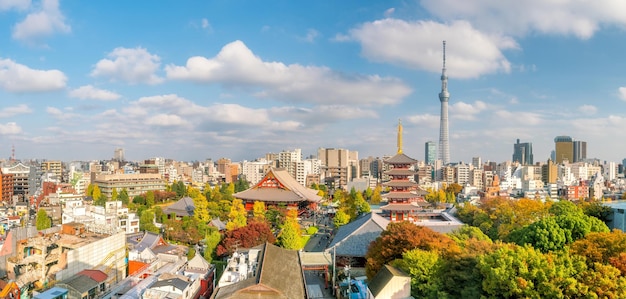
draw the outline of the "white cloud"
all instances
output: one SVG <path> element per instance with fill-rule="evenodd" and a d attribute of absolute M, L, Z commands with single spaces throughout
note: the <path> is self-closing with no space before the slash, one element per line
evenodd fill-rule
<path fill-rule="evenodd" d="M 594 114 L 597 112 L 598 108 L 592 105 L 583 105 L 579 107 L 578 106 L 578 111 L 585 114 Z"/>
<path fill-rule="evenodd" d="M 444 24 L 431 21 L 415 21 L 411 22 L 395 19 L 384 19 L 366 23 L 350 31 L 350 36 L 362 45 L 362 55 L 371 60 L 375 61 L 392 63 L 401 66 L 437 72 L 441 72 L 442 64 L 442 40 L 448 40 L 446 51 L 446 61 L 449 77 L 472 78 L 491 73 L 502 72 L 510 73 L 511 67 L 510 62 L 505 58 L 501 51 L 507 49 L 515 49 L 520 48 L 513 39 L 496 34 L 486 34 L 475 29 L 468 21 L 455 21 L 448 24 Z"/>
<path fill-rule="evenodd" d="M 611 26 L 626 26 L 626 2 L 621 0 L 573 1 L 568 0 L 562 1 L 529 0 L 525 1 L 505 0 L 498 1 L 486 0 L 465 1 L 451 0 L 423 0 L 420 4 L 434 15 L 444 20 L 452 20 L 465 19 L 469 21 L 481 30 L 521 36 L 534 32 L 553 34 L 571 35 L 584 39 L 590 38 L 599 28 L 606 25 Z"/>
<path fill-rule="evenodd" d="M 0 117 L 4 118 L 5 117 L 11 117 L 16 115 L 23 114 L 31 113 L 32 111 L 28 106 L 24 104 L 20 104 L 20 105 L 9 107 L 2 108 L 0 111 Z"/>
<path fill-rule="evenodd" d="M 159 114 L 157 115 L 151 116 L 147 119 L 145 123 L 148 125 L 168 127 L 177 126 L 188 126 L 189 124 L 179 116 L 178 115 L 166 114 Z"/>
<path fill-rule="evenodd" d="M 517 125 L 533 126 L 543 124 L 544 120 L 542 115 L 534 112 L 512 112 L 504 110 L 500 110 L 493 113 L 496 117 L 496 123 L 500 125 L 500 126 Z"/>
<path fill-rule="evenodd" d="M 626 87 L 619 87 L 618 90 L 619 95 L 620 99 L 624 100 L 625 102 L 626 100 Z"/>
<path fill-rule="evenodd" d="M 410 116 L 406 119 L 408 123 L 414 124 L 417 125 L 426 126 L 432 128 L 439 128 L 440 119 L 440 115 L 425 114 L 421 114 L 423 115 L 414 115 Z"/>
<path fill-rule="evenodd" d="M 14 122 L 10 122 L 5 124 L 0 124 L 0 134 L 3 135 L 12 135 L 21 134 L 22 132 L 22 128 Z"/>
<path fill-rule="evenodd" d="M 326 67 L 306 66 L 295 64 L 288 65 L 278 62 L 265 62 L 257 56 L 240 41 L 235 41 L 223 47 L 216 57 L 210 59 L 198 56 L 189 58 L 185 66 L 167 65 L 165 69 L 169 79 L 175 79 L 209 83 L 218 83 L 228 87 L 238 87 L 250 90 L 257 90 L 254 94 L 258 97 L 267 98 L 291 102 L 306 102 L 322 104 L 394 104 L 399 102 L 412 91 L 408 86 L 396 78 L 385 78 L 375 75 L 348 75 L 337 73 Z"/>
<path fill-rule="evenodd" d="M 73 90 L 69 91 L 69 96 L 73 98 L 86 99 L 102 100 L 107 101 L 120 99 L 121 95 L 113 92 L 101 89 L 96 88 L 91 85 L 85 85 Z"/>
<path fill-rule="evenodd" d="M 30 7 L 32 1 L 28 0 L 0 0 L 0 11 L 11 10 L 11 9 L 24 10 Z"/>
<path fill-rule="evenodd" d="M 40 70 L 32 69 L 24 65 L 19 64 L 9 59 L 0 59 L 0 88 L 1 88 L 10 92 L 41 92 L 57 90 L 65 87 L 67 79 L 63 72 L 56 70 Z"/>
<path fill-rule="evenodd" d="M 488 108 L 487 104 L 481 101 L 476 101 L 472 104 L 462 102 L 458 102 L 454 104 L 449 107 L 451 113 L 453 117 L 460 119 L 467 120 L 476 120 L 476 114 L 480 113 Z"/>
<path fill-rule="evenodd" d="M 313 29 L 308 29 L 307 32 L 307 34 L 303 37 L 300 39 L 306 42 L 311 43 L 315 42 L 315 39 L 319 36 L 319 32 L 317 30 Z"/>
<path fill-rule="evenodd" d="M 387 9 L 384 13 L 384 16 L 387 18 L 391 17 L 395 11 L 395 8 L 391 8 Z"/>
<path fill-rule="evenodd" d="M 212 33 L 213 31 L 213 29 L 211 25 L 208 20 L 209 19 L 203 18 L 201 21 L 201 28 L 206 30 L 207 32 Z"/>
<path fill-rule="evenodd" d="M 58 0 L 42 0 L 42 5 L 38 10 L 27 15 L 25 19 L 14 26 L 12 36 L 14 39 L 31 42 L 35 40 L 53 35 L 56 33 L 71 33 L 71 25 L 66 24 L 64 16 L 59 9 L 59 5 Z"/>
<path fill-rule="evenodd" d="M 160 66 L 160 57 L 149 53 L 146 49 L 140 47 L 136 48 L 126 48 L 118 47 L 108 54 L 109 59 L 103 59 L 98 62 L 90 74 L 95 77 L 104 77 L 114 81 L 122 81 L 131 84 L 145 83 L 150 84 L 157 84 L 162 82 L 163 78 L 158 77 L 155 73 L 157 72 Z"/>

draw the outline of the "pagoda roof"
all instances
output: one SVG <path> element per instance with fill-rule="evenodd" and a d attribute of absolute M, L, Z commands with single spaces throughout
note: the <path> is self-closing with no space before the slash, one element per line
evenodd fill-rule
<path fill-rule="evenodd" d="M 414 159 L 409 157 L 403 153 L 399 153 L 389 158 L 384 161 L 385 163 L 396 164 L 412 164 L 417 162 L 418 161 Z"/>
<path fill-rule="evenodd" d="M 254 186 L 244 191 L 236 193 L 233 196 L 240 199 L 247 200 L 253 200 L 273 202 L 299 202 L 303 201 L 318 202 L 322 199 L 317 193 L 318 191 L 313 189 L 307 188 L 299 184 L 285 169 L 279 168 L 270 168 L 262 180 Z"/>
<path fill-rule="evenodd" d="M 382 197 L 394 199 L 408 199 L 421 197 L 418 194 L 410 192 L 397 192 L 391 191 L 391 192 L 384 194 L 382 194 Z"/>
<path fill-rule="evenodd" d="M 383 186 L 396 187 L 410 187 L 417 186 L 418 184 L 414 182 L 407 180 L 393 180 L 383 183 Z"/>
<path fill-rule="evenodd" d="M 386 171 L 385 174 L 390 175 L 413 175 L 417 174 L 416 172 L 405 168 L 393 168 L 393 169 Z"/>
<path fill-rule="evenodd" d="M 380 207 L 381 210 L 386 211 L 410 211 L 422 208 L 418 205 L 414 203 L 391 203 Z"/>

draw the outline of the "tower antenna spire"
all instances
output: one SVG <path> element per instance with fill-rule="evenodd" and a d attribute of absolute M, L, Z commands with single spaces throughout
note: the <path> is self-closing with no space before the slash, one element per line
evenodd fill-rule
<path fill-rule="evenodd" d="M 403 153 L 402 146 L 402 137 L 403 129 L 402 125 L 401 120 L 400 118 L 398 121 L 397 145 L 398 149 L 397 152 L 398 154 L 402 154 Z"/>
<path fill-rule="evenodd" d="M 448 103 L 450 95 L 447 88 L 448 78 L 446 74 L 446 55 L 445 50 L 446 42 L 444 39 L 443 44 L 443 65 L 441 77 L 441 91 L 439 94 L 439 99 L 441 103 L 440 127 L 439 148 L 438 154 L 439 158 L 443 163 L 444 165 L 450 163 L 449 140 L 448 117 Z"/>

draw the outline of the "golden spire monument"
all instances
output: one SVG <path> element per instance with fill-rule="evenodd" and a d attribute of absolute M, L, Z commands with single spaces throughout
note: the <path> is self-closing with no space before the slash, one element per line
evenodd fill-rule
<path fill-rule="evenodd" d="M 402 129 L 401 119 L 399 119 L 398 126 L 397 145 L 398 149 L 397 152 L 398 154 L 402 154 L 402 135 L 403 127 Z"/>

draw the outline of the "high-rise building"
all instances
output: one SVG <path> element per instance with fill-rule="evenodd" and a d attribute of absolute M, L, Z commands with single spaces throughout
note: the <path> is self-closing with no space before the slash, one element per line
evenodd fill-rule
<path fill-rule="evenodd" d="M 345 149 L 323 148 L 318 148 L 318 159 L 321 160 L 321 176 L 326 180 L 334 178 L 336 182 L 335 188 L 346 186 L 348 182 L 352 181 L 353 178 L 358 178 L 359 173 L 358 170 L 359 165 L 358 160 L 358 151 L 350 151 Z"/>
<path fill-rule="evenodd" d="M 481 168 L 482 164 L 482 160 L 481 157 L 473 157 L 472 160 L 472 166 L 475 168 Z"/>
<path fill-rule="evenodd" d="M 441 78 L 442 84 L 442 89 L 439 94 L 439 98 L 441 103 L 440 128 L 439 145 L 439 149 L 438 154 L 444 165 L 448 164 L 450 162 L 449 141 L 448 116 L 448 103 L 450 95 L 447 88 L 447 79 L 445 61 L 445 46 L 447 42 L 443 41 L 443 65 Z"/>
<path fill-rule="evenodd" d="M 583 141 L 573 141 L 573 161 L 571 162 L 579 162 L 584 161 L 587 157 L 587 142 Z"/>
<path fill-rule="evenodd" d="M 515 144 L 514 145 L 514 152 L 512 158 L 512 162 L 517 162 L 522 164 L 523 165 L 531 165 L 535 162 L 533 162 L 532 143 L 527 142 L 525 143 L 520 143 L 520 139 L 517 139 L 517 143 Z"/>
<path fill-rule="evenodd" d="M 558 136 L 554 138 L 555 144 L 555 159 L 556 164 L 561 164 L 565 160 L 571 163 L 574 161 L 573 144 L 572 138 L 569 136 Z"/>
<path fill-rule="evenodd" d="M 431 165 L 435 164 L 434 163 L 437 158 L 437 147 L 435 142 L 433 141 L 427 141 L 425 144 L 425 160 L 426 164 Z"/>
<path fill-rule="evenodd" d="M 113 160 L 120 162 L 124 161 L 124 149 L 122 148 L 116 148 L 114 152 L 114 156 Z"/>

